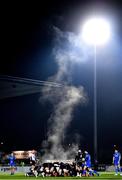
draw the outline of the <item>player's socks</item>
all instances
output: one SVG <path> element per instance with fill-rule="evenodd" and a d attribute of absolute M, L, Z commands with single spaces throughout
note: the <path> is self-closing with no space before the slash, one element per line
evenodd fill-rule
<path fill-rule="evenodd" d="M 118 173 L 118 168 L 115 168 L 115 175 L 119 174 Z"/>
<path fill-rule="evenodd" d="M 85 176 L 86 174 L 86 170 L 83 170 L 82 175 Z"/>
<path fill-rule="evenodd" d="M 94 170 L 93 172 L 98 176 L 99 176 L 99 173 L 98 172 Z"/>
<path fill-rule="evenodd" d="M 90 176 L 93 176 L 93 171 L 90 170 L 89 173 Z"/>
<path fill-rule="evenodd" d="M 121 167 L 117 170 L 120 172 L 120 176 L 122 176 L 122 172 Z"/>

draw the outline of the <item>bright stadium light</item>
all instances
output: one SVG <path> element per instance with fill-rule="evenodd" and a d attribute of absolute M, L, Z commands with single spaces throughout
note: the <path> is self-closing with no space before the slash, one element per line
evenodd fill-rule
<path fill-rule="evenodd" d="M 98 147 L 97 142 L 97 47 L 100 45 L 104 45 L 109 40 L 110 36 L 110 26 L 108 22 L 104 19 L 99 17 L 95 17 L 90 19 L 84 24 L 82 31 L 81 36 L 84 41 L 88 44 L 93 45 L 94 57 L 94 159 L 97 164 L 97 151 Z"/>
<path fill-rule="evenodd" d="M 109 24 L 105 19 L 101 18 L 92 18 L 90 19 L 85 23 L 83 27 L 82 36 L 86 43 L 87 42 L 89 44 L 97 45 L 101 45 L 105 44 L 108 40 L 110 36 L 110 28 Z"/>

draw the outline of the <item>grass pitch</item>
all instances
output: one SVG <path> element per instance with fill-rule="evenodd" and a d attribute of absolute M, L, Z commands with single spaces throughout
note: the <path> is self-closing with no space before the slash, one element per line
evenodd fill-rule
<path fill-rule="evenodd" d="M 106 180 L 119 180 L 117 179 L 121 180 L 120 179 L 122 180 L 122 176 L 118 175 L 119 176 L 114 176 L 114 173 L 100 173 L 100 176 L 99 177 L 93 176 L 95 177 L 44 177 L 46 178 L 40 177 L 35 178 L 37 177 L 25 177 L 24 174 L 19 174 L 11 175 L 3 173 L 1 174 L 0 175 L 0 180 L 9 180 L 7 179 L 14 180 L 20 180 L 18 179 L 25 180 L 37 179 L 42 180 L 42 179 L 45 180 L 43 179 L 48 180 L 83 180 L 81 179 L 86 180 L 91 180 L 89 179 L 93 180 L 91 179 L 96 180 L 101 180 L 99 179 L 103 180 L 101 179 Z"/>

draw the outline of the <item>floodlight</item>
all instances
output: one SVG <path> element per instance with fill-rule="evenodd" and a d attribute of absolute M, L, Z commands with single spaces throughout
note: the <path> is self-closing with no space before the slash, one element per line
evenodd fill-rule
<path fill-rule="evenodd" d="M 110 36 L 110 28 L 109 24 L 105 19 L 101 18 L 94 18 L 90 19 L 84 24 L 82 32 L 82 37 L 85 41 L 86 43 L 96 45 L 101 45 L 105 44 L 108 40 Z"/>

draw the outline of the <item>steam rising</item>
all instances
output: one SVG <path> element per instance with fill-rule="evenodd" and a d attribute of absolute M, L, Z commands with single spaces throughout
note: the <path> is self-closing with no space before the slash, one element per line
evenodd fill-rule
<path fill-rule="evenodd" d="M 85 55 L 85 51 L 80 48 L 81 47 L 81 43 L 77 36 L 72 33 L 64 33 L 57 28 L 54 28 L 56 35 L 55 46 L 53 50 L 53 55 L 56 62 L 58 66 L 58 69 L 56 74 L 48 79 L 48 80 L 60 83 L 63 83 L 62 88 L 54 88 L 49 86 L 45 86 L 42 90 L 42 96 L 41 100 L 49 101 L 53 106 L 53 112 L 50 117 L 48 123 L 49 123 L 48 136 L 48 148 L 45 149 L 46 152 L 43 158 L 44 159 L 51 159 L 49 160 L 57 159 L 61 159 L 65 160 L 69 158 L 71 159 L 74 152 L 76 152 L 77 146 L 78 145 L 74 145 L 69 149 L 71 150 L 66 150 L 62 145 L 63 139 L 65 139 L 66 135 L 66 131 L 69 125 L 73 118 L 73 112 L 75 107 L 80 103 L 85 103 L 86 101 L 86 95 L 82 86 L 78 87 L 70 86 L 67 84 L 72 81 L 72 68 L 74 63 L 79 62 L 83 62 L 85 58 L 86 59 Z"/>

